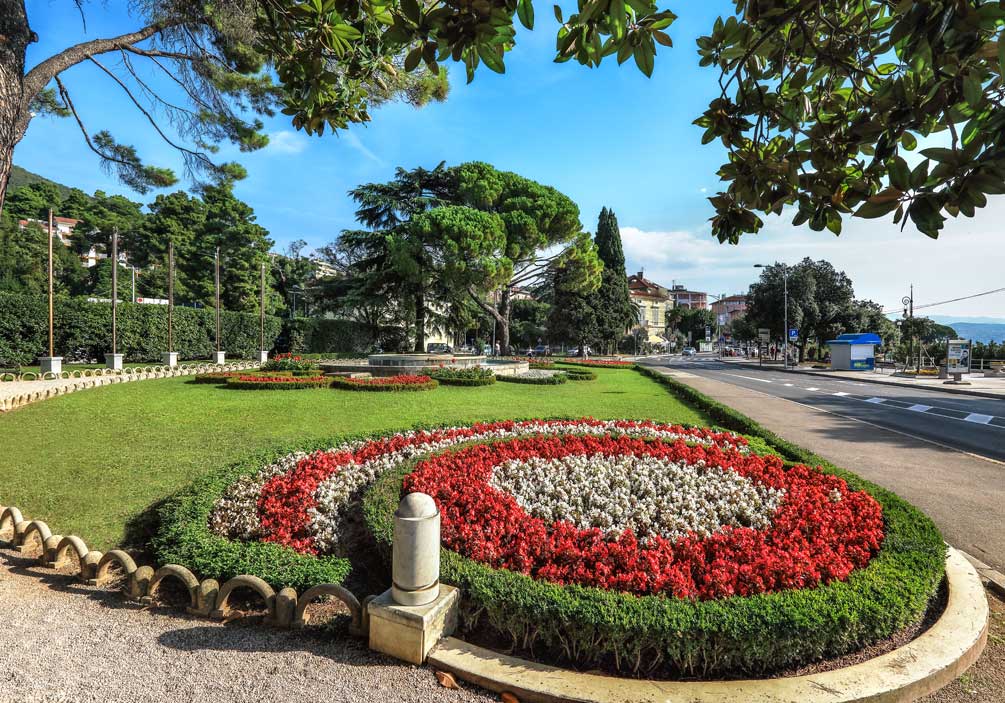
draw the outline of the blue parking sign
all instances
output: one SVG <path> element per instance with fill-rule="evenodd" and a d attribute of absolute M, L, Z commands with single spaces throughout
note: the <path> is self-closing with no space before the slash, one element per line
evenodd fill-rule
<path fill-rule="evenodd" d="M 798 329 L 796 328 L 791 328 L 793 329 L 789 329 L 789 331 L 788 336 L 790 340 L 798 340 Z"/>

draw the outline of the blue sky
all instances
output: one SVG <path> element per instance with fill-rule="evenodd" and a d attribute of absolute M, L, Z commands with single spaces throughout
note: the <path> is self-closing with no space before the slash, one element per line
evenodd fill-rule
<path fill-rule="evenodd" d="M 698 67 L 693 41 L 733 4 L 720 0 L 674 6 L 681 17 L 670 30 L 675 49 L 660 47 L 653 78 L 647 79 L 629 62 L 619 68 L 613 58 L 598 69 L 552 62 L 557 25 L 546 2 L 537 8 L 537 30 L 519 33 L 517 47 L 508 54 L 505 77 L 481 69 L 470 86 L 458 66 L 450 66 L 452 89 L 447 102 L 416 110 L 404 104 L 387 105 L 374 113 L 372 122 L 332 137 L 310 138 L 293 130 L 282 115 L 266 123 L 273 143 L 256 154 L 221 153 L 221 158 L 241 160 L 250 176 L 237 187 L 237 195 L 254 207 L 260 223 L 269 229 L 278 249 L 301 237 L 314 247 L 333 241 L 341 229 L 354 226 L 352 204 L 345 192 L 359 183 L 388 179 L 397 165 L 409 167 L 482 160 L 559 188 L 579 204 L 584 227 L 592 232 L 601 206 L 613 207 L 621 224 L 629 266 L 666 285 L 674 281 L 715 294 L 744 291 L 756 273 L 753 263 L 826 257 L 852 277 L 858 294 L 891 306 L 915 283 L 918 302 L 933 302 L 1000 286 L 1003 256 L 981 256 L 1001 244 L 997 223 L 1005 221 L 1005 207 L 995 200 L 977 219 L 951 222 L 938 241 L 876 221 L 850 222 L 841 238 L 792 227 L 784 220 L 771 221 L 764 232 L 735 246 L 718 244 L 709 234 L 710 206 L 705 199 L 717 189 L 715 172 L 724 155 L 719 145 L 700 146 L 700 130 L 691 124 L 715 94 L 715 71 Z M 108 128 L 121 142 L 135 145 L 149 162 L 181 169 L 179 156 L 162 142 L 117 86 L 94 65 L 78 65 L 63 78 L 91 131 Z M 99 188 L 148 202 L 101 172 L 72 120 L 37 119 L 14 154 L 17 165 L 89 192 Z M 86 5 L 87 33 L 74 6 L 50 0 L 28 0 L 29 21 L 41 39 L 29 51 L 30 66 L 72 42 L 122 33 L 138 26 L 121 0 Z M 1005 316 L 1005 294 L 939 308 L 932 313 Z M 167 88 L 167 80 L 151 70 L 142 74 L 150 84 Z M 110 56 L 102 62 L 113 69 L 119 59 Z"/>

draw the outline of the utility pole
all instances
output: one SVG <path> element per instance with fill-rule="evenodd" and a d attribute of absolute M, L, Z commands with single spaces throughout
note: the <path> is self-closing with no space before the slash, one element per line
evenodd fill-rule
<path fill-rule="evenodd" d="M 788 314 L 788 293 L 787 289 L 788 271 L 787 265 L 783 264 L 784 306 L 784 326 L 785 326 L 783 346 L 784 360 L 783 359 L 784 368 L 788 369 L 788 341 L 789 337 Z"/>
<path fill-rule="evenodd" d="M 54 281 L 53 252 L 53 212 L 50 208 L 48 211 L 48 301 L 49 323 L 49 356 L 51 360 L 54 356 Z"/>
<path fill-rule="evenodd" d="M 168 250 L 168 352 L 173 352 L 173 322 L 174 300 L 173 294 L 174 290 L 174 254 L 173 241 L 169 241 Z"/>
<path fill-rule="evenodd" d="M 131 266 L 131 302 L 134 303 L 136 302 L 136 286 L 135 288 L 136 280 L 136 268 Z"/>
<path fill-rule="evenodd" d="M 265 295 L 266 265 L 264 260 L 261 265 L 260 305 L 260 360 L 264 363 L 267 359 L 267 355 L 268 351 L 265 346 Z"/>
<path fill-rule="evenodd" d="M 114 359 L 117 352 L 117 302 L 118 280 L 118 236 L 117 229 L 114 229 L 112 235 L 112 321 L 112 354 Z"/>
<path fill-rule="evenodd" d="M 222 351 L 221 346 L 221 308 L 220 273 L 220 247 L 217 246 L 215 252 L 215 275 L 216 329 L 216 341 L 217 363 L 220 363 L 219 357 Z"/>

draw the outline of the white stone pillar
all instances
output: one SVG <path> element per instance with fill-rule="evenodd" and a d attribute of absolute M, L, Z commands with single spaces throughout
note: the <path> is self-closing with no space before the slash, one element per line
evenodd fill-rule
<path fill-rule="evenodd" d="M 424 605 L 436 601 L 439 591 L 440 514 L 432 497 L 422 493 L 410 493 L 402 499 L 394 516 L 394 535 L 392 561 L 392 597 L 397 604 L 408 606 Z"/>
<path fill-rule="evenodd" d="M 262 365 L 268 361 L 268 356 L 269 352 L 266 350 L 259 350 L 259 361 Z"/>
<path fill-rule="evenodd" d="M 172 368 L 176 367 L 178 364 L 178 352 L 166 352 L 162 354 L 162 361 L 163 365 Z"/>
<path fill-rule="evenodd" d="M 218 351 L 214 353 L 213 359 L 215 364 L 220 365 L 224 365 L 226 362 L 226 351 Z"/>
<path fill-rule="evenodd" d="M 54 357 L 39 357 L 40 370 L 40 374 L 51 373 L 59 375 L 62 370 L 62 363 L 63 357 L 52 356 Z"/>
<path fill-rule="evenodd" d="M 105 356 L 106 364 L 107 368 L 114 370 L 123 370 L 123 354 L 115 354 L 107 353 Z"/>

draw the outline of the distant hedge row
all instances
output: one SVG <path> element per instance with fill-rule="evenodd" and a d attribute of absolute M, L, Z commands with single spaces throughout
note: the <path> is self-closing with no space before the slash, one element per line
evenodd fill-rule
<path fill-rule="evenodd" d="M 111 305 L 107 303 L 91 303 L 84 298 L 60 297 L 54 303 L 54 352 L 68 361 L 101 360 L 111 349 Z M 0 292 L 0 357 L 3 361 L 28 365 L 48 352 L 48 303 L 44 296 Z M 167 351 L 167 307 L 159 305 L 120 303 L 117 317 L 118 339 L 117 349 L 129 362 L 160 362 L 162 353 Z M 180 359 L 209 358 L 215 350 L 215 310 L 175 307 L 173 320 L 174 348 Z M 222 347 L 231 358 L 252 358 L 260 347 L 258 314 L 224 311 L 221 317 Z M 266 346 L 271 350 L 282 329 L 282 319 L 267 315 L 265 329 Z"/>

